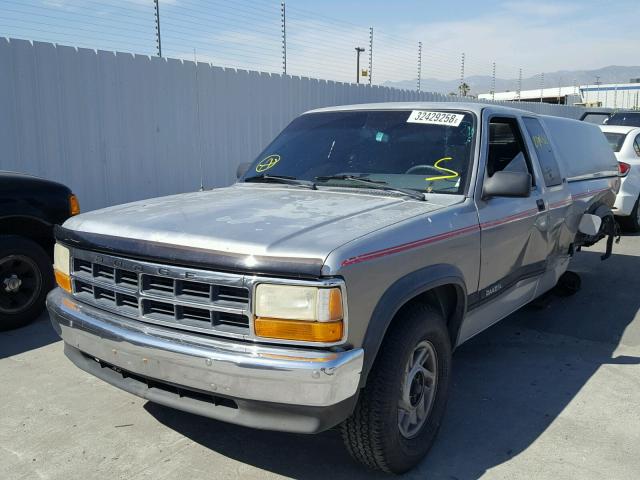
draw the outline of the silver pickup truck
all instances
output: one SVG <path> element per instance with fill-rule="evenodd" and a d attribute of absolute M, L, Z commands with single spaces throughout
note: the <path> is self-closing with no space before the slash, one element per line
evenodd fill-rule
<path fill-rule="evenodd" d="M 239 181 L 230 187 L 147 200 L 86 213 L 69 220 L 56 231 L 55 270 L 59 287 L 47 297 L 52 324 L 65 343 L 65 355 L 80 368 L 120 388 L 154 402 L 228 422 L 262 429 L 314 433 L 340 424 L 345 443 L 353 457 L 371 467 L 398 473 L 412 468 L 429 450 L 443 417 L 451 374 L 451 351 L 469 339 L 556 286 L 574 253 L 608 236 L 608 255 L 615 230 L 611 208 L 620 184 L 616 159 L 597 125 L 494 106 L 458 103 L 395 103 L 338 107 L 307 112 L 294 120 L 250 165 L 240 168 Z"/>

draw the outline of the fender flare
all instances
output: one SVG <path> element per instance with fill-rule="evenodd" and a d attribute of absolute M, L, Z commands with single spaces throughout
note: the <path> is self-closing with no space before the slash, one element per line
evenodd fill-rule
<path fill-rule="evenodd" d="M 363 342 L 364 356 L 364 362 L 361 376 L 360 387 L 364 386 L 389 326 L 397 313 L 405 304 L 417 296 L 435 288 L 445 285 L 453 285 L 458 287 L 456 317 L 458 322 L 457 331 L 466 312 L 467 292 L 463 274 L 457 267 L 447 264 L 437 264 L 414 271 L 395 281 L 385 292 L 379 300 L 371 316 Z M 457 339 L 452 338 L 452 346 L 455 346 Z"/>

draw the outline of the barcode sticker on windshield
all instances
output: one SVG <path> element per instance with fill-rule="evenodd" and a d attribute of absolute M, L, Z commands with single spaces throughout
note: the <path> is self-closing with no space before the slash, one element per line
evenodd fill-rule
<path fill-rule="evenodd" d="M 428 124 L 443 125 L 455 127 L 459 126 L 464 117 L 464 114 L 460 114 L 441 112 L 413 110 L 407 120 L 407 123 L 419 123 Z"/>

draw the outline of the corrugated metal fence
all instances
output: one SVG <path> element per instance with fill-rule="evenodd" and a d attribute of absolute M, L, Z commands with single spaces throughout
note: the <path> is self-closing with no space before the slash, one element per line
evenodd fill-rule
<path fill-rule="evenodd" d="M 352 103 L 399 101 L 455 101 L 460 99 L 438 94 L 350 84 L 216 67 L 206 64 L 144 56 L 74 48 L 52 44 L 0 38 L 0 169 L 30 173 L 66 183 L 79 195 L 84 211 L 124 202 L 199 189 L 202 170 L 205 188 L 220 187 L 234 182 L 237 163 L 251 160 L 295 116 L 311 108 Z M 580 108 L 542 104 L 524 103 L 520 107 L 538 112 L 575 118 L 580 114 Z"/>

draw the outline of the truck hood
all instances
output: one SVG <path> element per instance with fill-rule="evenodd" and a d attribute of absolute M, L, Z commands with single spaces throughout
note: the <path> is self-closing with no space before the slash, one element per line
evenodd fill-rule
<path fill-rule="evenodd" d="M 135 241 L 216 253 L 220 255 L 311 259 L 321 266 L 328 254 L 337 247 L 376 230 L 418 215 L 430 212 L 461 200 L 459 196 L 438 196 L 437 203 L 344 189 L 327 189 L 311 190 L 290 186 L 247 184 L 236 184 L 231 187 L 146 200 L 85 213 L 69 220 L 64 225 L 64 229 L 77 233 L 123 238 Z"/>

